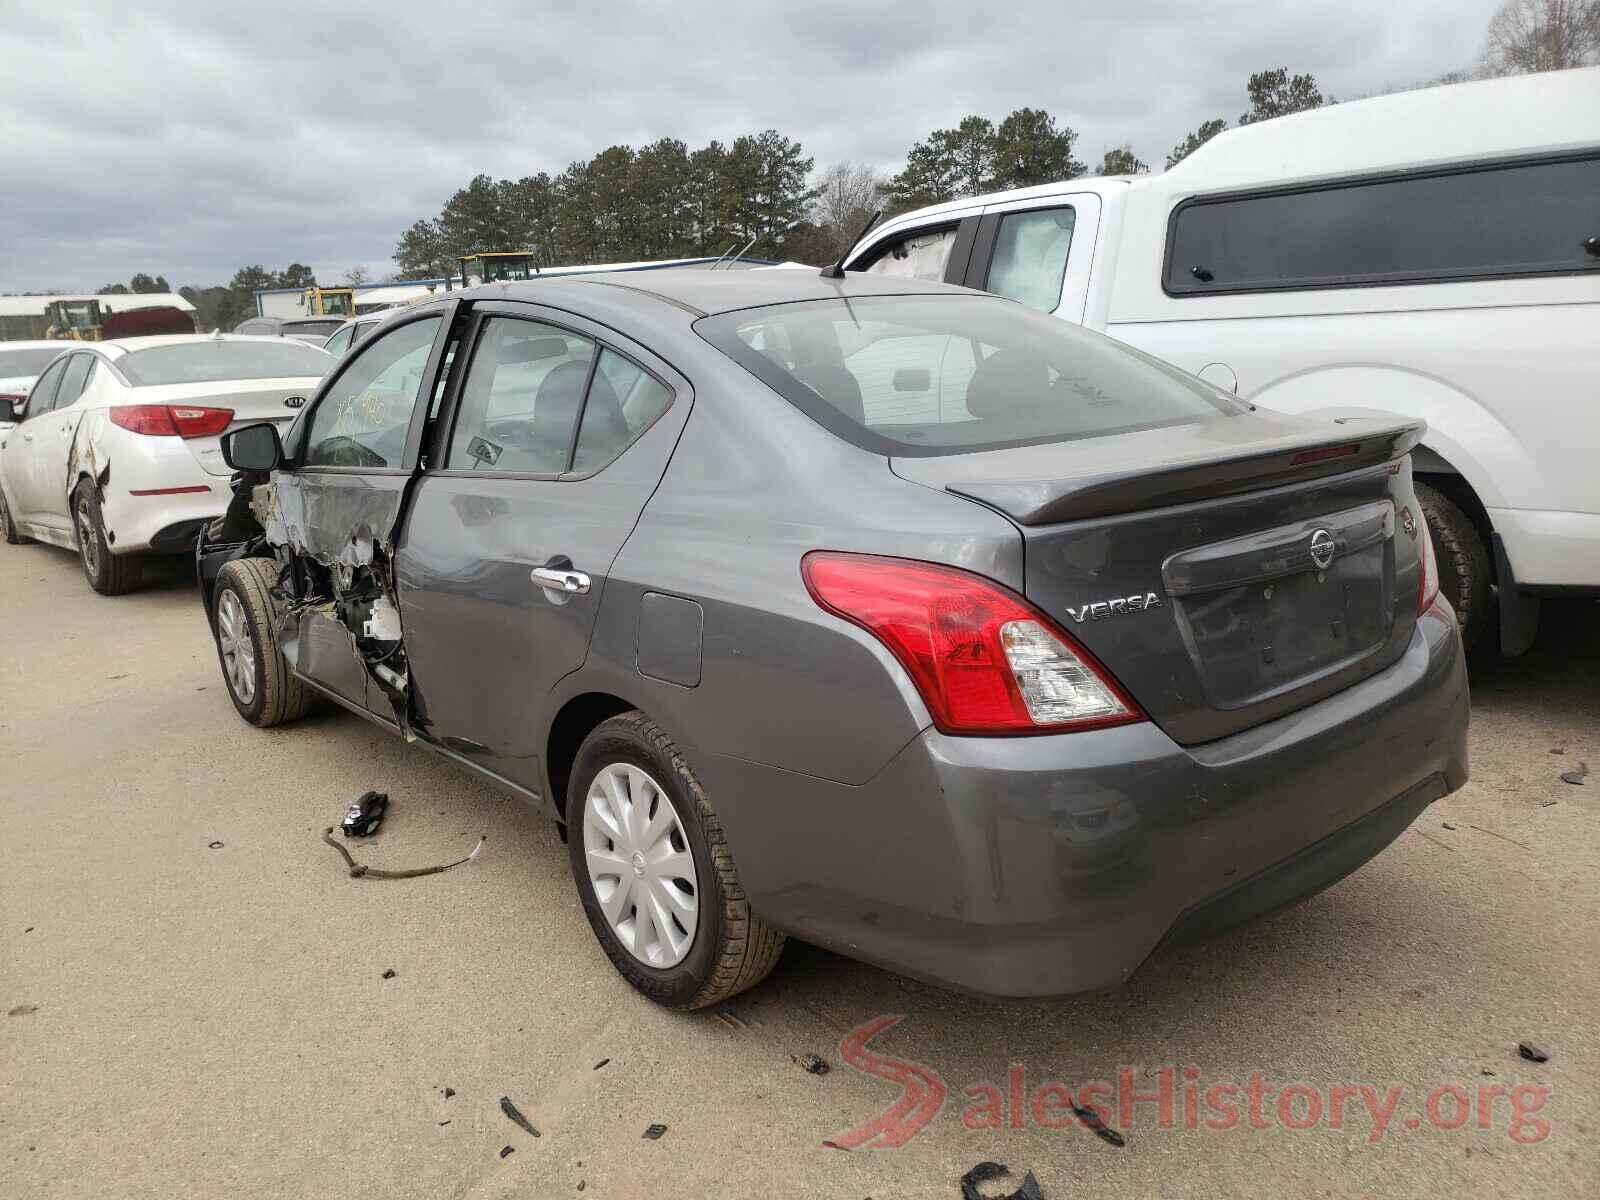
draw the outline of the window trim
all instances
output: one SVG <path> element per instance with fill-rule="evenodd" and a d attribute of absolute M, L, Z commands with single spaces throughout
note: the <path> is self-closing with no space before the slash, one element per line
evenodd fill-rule
<path fill-rule="evenodd" d="M 1487 280 L 1579 276 L 1600 272 L 1600 258 L 1592 266 L 1556 268 L 1400 272 L 1377 277 L 1344 275 L 1303 282 L 1253 283 L 1173 289 L 1174 255 L 1179 217 L 1191 208 L 1270 197 L 1315 194 L 1387 184 L 1570 162 L 1600 161 L 1600 145 L 1581 150 L 1459 161 L 1416 170 L 1383 170 L 1320 180 L 1190 196 L 1175 205 L 1169 215 L 1160 276 L 1161 289 L 1170 299 L 1187 300 L 1199 297 L 1301 291 L 1327 291 Z"/>
<path fill-rule="evenodd" d="M 371 476 L 391 475 L 408 476 L 415 472 L 419 434 L 418 413 L 426 423 L 424 395 L 431 397 L 444 348 L 448 345 L 457 302 L 452 300 L 417 310 L 385 328 L 385 335 L 417 321 L 440 319 L 441 325 L 434 338 L 424 370 L 422 384 L 409 421 L 401 461 L 397 466 L 374 467 L 307 464 L 296 461 L 286 464 L 285 469 L 294 474 L 364 475 Z M 322 380 L 312 398 L 287 435 L 292 436 L 304 420 L 305 436 L 308 442 L 312 423 L 326 395 L 358 358 L 353 350 L 336 361 L 334 369 Z"/>
<path fill-rule="evenodd" d="M 610 328 L 576 314 L 531 303 L 503 301 L 471 305 L 472 325 L 462 338 L 470 353 L 458 354 L 430 447 L 429 464 L 445 457 L 453 437 L 462 391 L 485 326 L 490 318 L 497 317 L 540 323 L 589 340 L 596 346 L 578 415 L 570 436 L 566 460 L 569 469 L 558 472 L 519 472 L 472 468 L 427 467 L 426 476 L 461 479 L 512 479 L 576 483 L 593 477 L 611 466 L 643 438 L 678 402 L 688 389 L 677 381 L 683 378 L 674 371 L 671 378 L 646 360 L 641 348 L 624 347 Z M 602 351 L 610 350 L 661 384 L 669 392 L 669 401 L 608 460 L 592 470 L 580 473 L 570 470 L 594 378 Z"/>

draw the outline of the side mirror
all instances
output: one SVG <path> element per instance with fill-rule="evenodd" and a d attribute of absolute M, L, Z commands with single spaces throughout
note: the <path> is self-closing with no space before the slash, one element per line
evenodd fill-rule
<path fill-rule="evenodd" d="M 229 467 L 237 471 L 265 472 L 275 469 L 283 461 L 283 448 L 277 429 L 272 423 L 259 423 L 242 427 L 224 434 L 221 439 L 221 449 L 224 460 Z"/>
<path fill-rule="evenodd" d="M 21 423 L 27 403 L 27 396 L 11 396 L 5 398 L 3 407 L 0 407 L 0 420 L 15 423 Z"/>

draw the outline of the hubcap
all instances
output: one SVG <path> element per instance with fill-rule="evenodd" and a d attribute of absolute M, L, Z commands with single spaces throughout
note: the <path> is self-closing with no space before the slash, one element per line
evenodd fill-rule
<path fill-rule="evenodd" d="M 256 688 L 256 672 L 255 651 L 243 607 L 232 590 L 223 590 L 219 596 L 217 608 L 217 637 L 225 675 L 232 691 L 240 703 L 249 704 L 253 699 Z"/>
<path fill-rule="evenodd" d="M 90 576 L 97 574 L 99 553 L 98 540 L 87 497 L 80 494 L 76 508 L 78 535 L 83 563 Z"/>
<path fill-rule="evenodd" d="M 628 763 L 616 763 L 600 769 L 588 788 L 583 817 L 584 850 L 589 877 L 607 923 L 623 946 L 638 960 L 653 968 L 668 968 L 682 961 L 693 943 L 698 917 L 698 890 L 694 863 L 680 818 L 667 794 L 649 774 Z"/>

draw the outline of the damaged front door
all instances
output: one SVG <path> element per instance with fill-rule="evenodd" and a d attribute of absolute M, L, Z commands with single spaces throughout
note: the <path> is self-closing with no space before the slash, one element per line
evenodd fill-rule
<path fill-rule="evenodd" d="M 264 515 L 268 541 L 291 549 L 294 565 L 283 631 L 283 653 L 298 673 L 349 702 L 405 726 L 407 672 L 391 578 L 391 541 L 414 467 L 431 397 L 454 301 L 424 309 L 400 321 L 336 368 L 290 436 L 287 467 L 273 477 Z"/>

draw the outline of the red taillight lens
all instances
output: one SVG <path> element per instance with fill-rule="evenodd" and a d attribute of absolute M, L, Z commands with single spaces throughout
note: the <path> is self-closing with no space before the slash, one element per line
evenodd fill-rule
<path fill-rule="evenodd" d="M 109 410 L 110 419 L 115 425 L 141 435 L 192 438 L 216 435 L 225 431 L 234 417 L 231 409 L 189 406 L 130 405 L 114 407 Z"/>
<path fill-rule="evenodd" d="M 169 410 L 178 435 L 184 439 L 218 435 L 225 431 L 233 419 L 233 410 L 225 408 L 170 406 Z"/>
<path fill-rule="evenodd" d="M 909 672 L 940 731 L 956 734 L 1002 734 L 1059 732 L 1141 721 L 1140 710 L 1092 656 L 1024 599 L 988 579 L 955 568 L 903 559 L 815 550 L 804 557 L 801 570 L 809 592 L 821 607 L 873 633 Z"/>
<path fill-rule="evenodd" d="M 1421 577 L 1419 587 L 1418 616 L 1428 610 L 1435 602 L 1439 593 L 1439 581 L 1436 555 L 1429 528 L 1425 516 L 1419 515 L 1418 522 L 1420 534 L 1419 541 L 1419 548 L 1421 560 Z"/>

